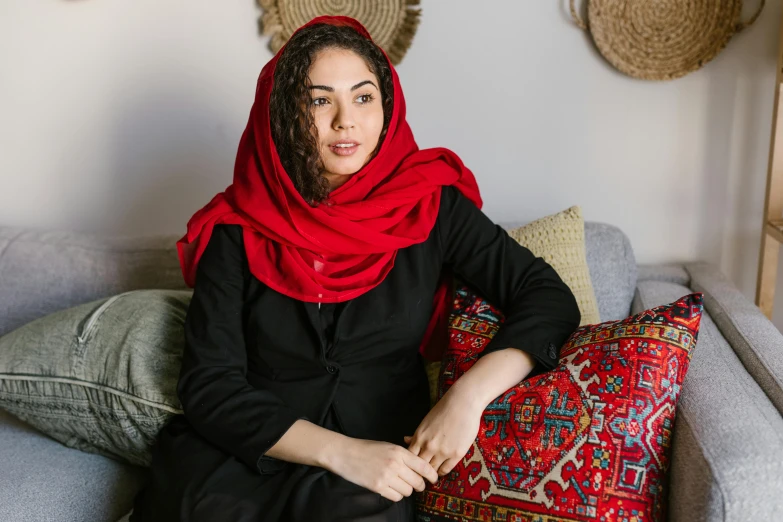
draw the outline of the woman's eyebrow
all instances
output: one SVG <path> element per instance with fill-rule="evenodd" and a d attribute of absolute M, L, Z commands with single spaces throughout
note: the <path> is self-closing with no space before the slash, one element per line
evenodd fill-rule
<path fill-rule="evenodd" d="M 316 89 L 330 92 L 334 92 L 335 90 L 332 86 L 319 85 L 313 85 L 308 88 L 312 90 Z M 353 86 L 350 90 L 353 91 L 363 86 L 364 85 L 369 84 L 373 85 L 377 89 L 379 88 L 370 80 L 365 80 Z"/>

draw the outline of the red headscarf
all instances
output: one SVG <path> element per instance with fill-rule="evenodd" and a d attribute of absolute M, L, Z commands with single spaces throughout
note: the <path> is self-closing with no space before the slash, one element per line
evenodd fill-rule
<path fill-rule="evenodd" d="M 187 233 L 176 243 L 185 283 L 192 288 L 195 284 L 196 267 L 216 224 L 241 224 L 250 272 L 270 288 L 301 301 L 330 303 L 348 301 L 379 285 L 392 268 L 398 250 L 426 240 L 437 218 L 442 185 L 454 185 L 481 209 L 482 202 L 476 180 L 456 154 L 445 148 L 419 150 L 405 116 L 405 103 L 397 73 L 389 60 L 394 87 L 394 107 L 386 136 L 377 155 L 345 183 L 330 193 L 331 205 L 310 206 L 303 198 L 282 166 L 271 133 L 269 107 L 275 68 L 285 46 L 262 68 L 247 126 L 240 140 L 232 184 L 193 215 L 187 224 Z M 451 274 L 444 273 L 434 300 L 434 312 L 419 350 L 428 360 L 439 360 L 447 338 L 446 323 L 451 302 Z M 341 16 L 321 16 L 302 27 L 320 23 L 352 27 L 370 41 L 370 35 L 357 20 Z"/>

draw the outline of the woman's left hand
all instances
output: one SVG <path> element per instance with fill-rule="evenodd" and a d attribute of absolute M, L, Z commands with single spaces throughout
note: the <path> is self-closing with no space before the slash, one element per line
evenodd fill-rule
<path fill-rule="evenodd" d="M 405 442 L 409 444 L 409 451 L 430 463 L 440 476 L 444 476 L 454 468 L 460 459 L 464 457 L 477 436 L 479 431 L 481 416 L 485 406 L 474 400 L 469 399 L 470 395 L 466 390 L 459 390 L 453 386 L 435 405 L 424 418 L 413 435 L 405 437 Z"/>
<path fill-rule="evenodd" d="M 409 444 L 409 451 L 430 463 L 441 477 L 450 472 L 465 455 L 478 435 L 482 413 L 491 402 L 506 390 L 519 383 L 532 371 L 535 361 L 529 353 L 509 346 L 482 356 L 467 372 L 460 376 L 420 423 L 412 437 L 405 437 L 405 442 Z"/>

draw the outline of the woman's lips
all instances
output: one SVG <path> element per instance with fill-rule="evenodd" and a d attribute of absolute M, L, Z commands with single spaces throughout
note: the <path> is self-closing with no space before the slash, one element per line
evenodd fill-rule
<path fill-rule="evenodd" d="M 349 156 L 353 154 L 358 150 L 359 144 L 355 143 L 336 143 L 329 146 L 330 150 L 335 154 L 341 156 Z"/>

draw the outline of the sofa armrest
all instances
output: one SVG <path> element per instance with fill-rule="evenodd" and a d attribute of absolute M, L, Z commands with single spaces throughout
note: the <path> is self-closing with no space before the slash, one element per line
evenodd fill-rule
<path fill-rule="evenodd" d="M 704 293 L 704 305 L 720 331 L 728 341 L 746 369 L 768 396 L 779 412 L 783 415 L 783 335 L 756 306 L 727 279 L 715 265 L 708 263 L 693 263 L 684 265 L 691 278 L 691 289 Z"/>
<path fill-rule="evenodd" d="M 713 320 L 705 306 L 697 342 L 694 348 L 675 416 L 669 482 L 669 520 L 673 522 L 699 521 L 718 522 L 757 520 L 783 520 L 783 460 L 779 457 L 783 442 L 783 418 L 740 360 Z M 672 302 L 696 290 L 677 283 L 647 280 L 639 283 L 632 307 L 633 313 Z"/>
<path fill-rule="evenodd" d="M 690 276 L 682 264 L 638 264 L 638 282 L 649 281 L 669 282 L 681 285 L 688 286 L 690 281 Z"/>

